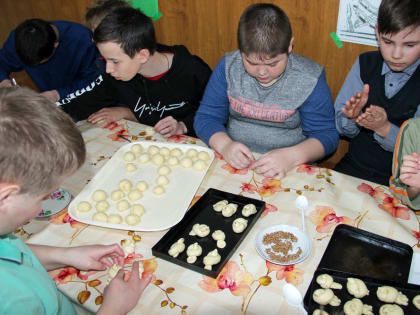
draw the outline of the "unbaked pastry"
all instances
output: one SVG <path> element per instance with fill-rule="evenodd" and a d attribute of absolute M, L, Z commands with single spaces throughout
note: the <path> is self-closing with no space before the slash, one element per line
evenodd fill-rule
<path fill-rule="evenodd" d="M 202 160 L 198 160 L 194 162 L 193 167 L 195 170 L 199 171 L 203 171 L 207 166 L 206 162 L 205 162 Z"/>
<path fill-rule="evenodd" d="M 94 221 L 103 222 L 107 222 L 108 220 L 108 216 L 103 212 L 96 212 L 92 217 L 92 218 Z"/>
<path fill-rule="evenodd" d="M 362 298 L 367 295 L 369 295 L 369 291 L 366 286 L 364 282 L 362 280 L 355 278 L 347 278 L 347 289 L 349 293 L 357 298 Z"/>
<path fill-rule="evenodd" d="M 140 216 L 134 214 L 130 214 L 125 217 L 126 224 L 127 223 L 129 225 L 136 225 L 141 222 Z"/>
<path fill-rule="evenodd" d="M 132 206 L 130 210 L 130 214 L 136 215 L 140 217 L 143 215 L 144 215 L 145 211 L 144 207 L 140 204 L 136 204 L 132 205 Z"/>
<path fill-rule="evenodd" d="M 363 303 L 360 299 L 354 298 L 353 299 L 346 302 L 343 307 L 343 310 L 346 315 L 362 315 L 363 311 Z"/>
<path fill-rule="evenodd" d="M 132 184 L 128 179 L 124 179 L 120 181 L 119 186 L 120 190 L 127 192 L 131 190 L 132 188 Z"/>
<path fill-rule="evenodd" d="M 316 289 L 313 293 L 313 300 L 317 303 L 321 305 L 328 305 L 335 295 L 331 289 Z"/>
<path fill-rule="evenodd" d="M 230 217 L 234 214 L 236 213 L 238 205 L 233 203 L 228 203 L 230 204 L 225 205 L 222 210 L 222 215 L 225 217 Z"/>
<path fill-rule="evenodd" d="M 108 216 L 107 222 L 115 224 L 121 224 L 122 222 L 122 217 L 118 214 L 112 214 Z"/>
<path fill-rule="evenodd" d="M 197 259 L 197 256 L 200 256 L 202 253 L 202 248 L 196 241 L 195 243 L 188 246 L 187 251 L 187 262 L 191 264 L 195 263 Z"/>
<path fill-rule="evenodd" d="M 161 175 L 167 175 L 171 173 L 171 168 L 165 165 L 163 165 L 159 167 L 158 170 L 158 174 Z"/>
<path fill-rule="evenodd" d="M 189 234 L 191 236 L 196 236 L 203 237 L 207 236 L 210 232 L 210 228 L 207 225 L 198 223 L 193 225 L 192 229 Z"/>
<path fill-rule="evenodd" d="M 182 156 L 183 155 L 182 151 L 178 148 L 175 148 L 171 150 L 170 153 L 171 156 L 178 157 L 178 158 Z"/>
<path fill-rule="evenodd" d="M 226 245 L 225 238 L 225 234 L 224 232 L 220 230 L 217 230 L 212 233 L 212 237 L 217 243 L 217 247 L 220 248 L 224 248 Z"/>
<path fill-rule="evenodd" d="M 153 145 L 151 145 L 150 147 L 149 145 L 148 152 L 151 156 L 152 156 L 158 153 L 159 153 L 159 148 L 157 146 Z"/>
<path fill-rule="evenodd" d="M 373 307 L 370 305 L 364 304 L 363 306 L 363 310 L 362 314 L 365 315 L 374 315 L 373 311 Z"/>
<path fill-rule="evenodd" d="M 125 193 L 121 190 L 118 189 L 118 190 L 113 191 L 111 194 L 111 198 L 113 201 L 117 201 L 122 199 L 125 195 Z"/>
<path fill-rule="evenodd" d="M 253 204 L 248 204 L 244 206 L 242 210 L 242 214 L 244 217 L 248 217 L 258 212 L 255 205 Z"/>
<path fill-rule="evenodd" d="M 215 250 L 209 252 L 203 259 L 203 262 L 205 266 L 204 268 L 207 270 L 212 270 L 212 266 L 217 264 L 220 262 L 221 258 L 221 257 L 218 252 L 217 249 L 213 249 Z"/>
<path fill-rule="evenodd" d="M 161 176 L 158 176 L 156 180 L 156 184 L 159 185 L 163 186 L 168 184 L 169 183 L 169 179 L 164 175 L 159 175 Z"/>
<path fill-rule="evenodd" d="M 135 161 L 136 157 L 134 153 L 130 151 L 125 153 L 124 153 L 123 157 L 125 162 L 131 162 Z"/>
<path fill-rule="evenodd" d="M 330 288 L 331 289 L 342 289 L 342 285 L 339 283 L 334 282 L 333 277 L 327 274 L 321 274 L 316 278 L 316 282 L 323 288 L 326 289 Z"/>
<path fill-rule="evenodd" d="M 341 304 L 341 300 L 335 295 L 334 296 L 332 299 L 332 300 L 328 303 L 332 306 L 336 307 L 340 305 Z"/>
<path fill-rule="evenodd" d="M 169 255 L 175 258 L 182 252 L 183 252 L 185 248 L 184 239 L 185 238 L 180 238 L 178 241 L 171 245 L 171 246 L 168 252 Z"/>
<path fill-rule="evenodd" d="M 192 158 L 196 157 L 198 153 L 199 152 L 195 149 L 188 149 L 186 153 L 186 156 Z"/>
<path fill-rule="evenodd" d="M 128 197 L 130 201 L 136 201 L 142 198 L 142 193 L 139 189 L 135 189 L 133 190 L 128 193 Z"/>
<path fill-rule="evenodd" d="M 96 190 L 92 195 L 92 200 L 94 200 L 96 202 L 103 201 L 101 200 L 106 200 L 107 198 L 107 193 L 103 190 Z"/>
<path fill-rule="evenodd" d="M 170 156 L 167 160 L 168 165 L 173 166 L 178 165 L 179 163 L 179 159 L 175 156 Z"/>
<path fill-rule="evenodd" d="M 403 309 L 399 306 L 395 304 L 385 304 L 381 306 L 379 310 L 379 315 L 404 315 Z"/>
<path fill-rule="evenodd" d="M 389 286 L 382 286 L 378 288 L 376 293 L 379 300 L 386 303 L 396 303 L 398 304 L 407 306 L 408 304 L 408 300 L 407 296 L 393 287 Z"/>
<path fill-rule="evenodd" d="M 150 127 L 146 127 L 145 130 L 145 132 L 147 136 L 152 136 L 156 133 L 155 132 L 154 128 L 149 126 Z"/>
<path fill-rule="evenodd" d="M 110 281 L 116 276 L 118 272 L 122 267 L 117 264 L 113 264 L 112 267 L 109 268 L 108 272 L 108 276 L 107 283 L 109 284 Z"/>
<path fill-rule="evenodd" d="M 125 211 L 129 209 L 131 205 L 130 204 L 127 200 L 123 199 L 123 200 L 118 201 L 116 205 L 117 210 L 123 212 L 121 211 Z"/>
<path fill-rule="evenodd" d="M 161 147 L 159 151 L 160 154 L 166 157 L 169 156 L 170 152 L 170 150 L 166 147 Z"/>
<path fill-rule="evenodd" d="M 136 165 L 132 163 L 128 163 L 126 166 L 126 172 L 129 173 L 135 172 L 137 170 L 137 166 Z"/>
<path fill-rule="evenodd" d="M 122 248 L 126 256 L 135 252 L 135 242 L 130 239 L 124 239 L 123 241 Z"/>
<path fill-rule="evenodd" d="M 150 155 L 147 153 L 143 153 L 139 155 L 139 162 L 142 163 L 147 163 L 150 159 Z"/>
<path fill-rule="evenodd" d="M 201 160 L 206 161 L 210 160 L 210 155 L 209 153 L 204 151 L 200 151 L 198 154 L 198 158 Z"/>
<path fill-rule="evenodd" d="M 234 220 L 232 224 L 232 228 L 235 233 L 241 233 L 246 229 L 247 225 L 247 220 L 243 218 L 238 218 Z"/>
<path fill-rule="evenodd" d="M 92 207 L 90 203 L 86 201 L 81 201 L 77 206 L 76 208 L 77 210 L 82 212 L 86 212 L 90 211 Z"/>
<path fill-rule="evenodd" d="M 217 212 L 221 212 L 226 205 L 228 204 L 228 200 L 222 200 L 220 201 L 219 201 L 213 205 L 213 209 Z"/>
<path fill-rule="evenodd" d="M 143 181 L 139 181 L 136 185 L 135 187 L 142 192 L 146 191 L 148 189 L 148 185 L 147 182 Z"/>
<path fill-rule="evenodd" d="M 161 195 L 165 193 L 165 190 L 163 186 L 157 185 L 159 186 L 157 186 L 153 189 L 153 193 L 156 195 Z"/>
<path fill-rule="evenodd" d="M 143 147 L 139 144 L 133 144 L 130 149 L 133 153 L 137 155 L 143 152 Z"/>
<path fill-rule="evenodd" d="M 152 156 L 152 163 L 158 166 L 162 165 L 163 164 L 165 160 L 164 156 L 158 153 Z"/>
<path fill-rule="evenodd" d="M 420 310 L 420 295 L 416 295 L 413 299 L 412 301 L 415 307 Z"/>
<path fill-rule="evenodd" d="M 190 157 L 185 157 L 180 160 L 180 162 L 181 166 L 185 168 L 191 168 L 193 164 L 193 162 Z"/>
<path fill-rule="evenodd" d="M 317 309 L 311 314 L 314 315 L 329 315 L 329 313 L 323 310 Z"/>
<path fill-rule="evenodd" d="M 97 202 L 95 206 L 97 211 L 102 212 L 107 211 L 107 209 L 108 209 L 110 205 L 109 204 L 106 200 L 102 200 L 102 201 Z"/>

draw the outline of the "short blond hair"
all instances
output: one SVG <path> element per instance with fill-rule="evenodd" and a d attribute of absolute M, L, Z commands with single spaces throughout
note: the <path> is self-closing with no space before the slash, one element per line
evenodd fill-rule
<path fill-rule="evenodd" d="M 83 139 L 77 127 L 68 115 L 44 97 L 26 88 L 0 88 L 0 182 L 18 184 L 21 189 L 20 193 L 27 193 L 35 195 L 48 192 L 55 187 L 63 176 L 69 175 L 84 163 L 86 153 Z"/>

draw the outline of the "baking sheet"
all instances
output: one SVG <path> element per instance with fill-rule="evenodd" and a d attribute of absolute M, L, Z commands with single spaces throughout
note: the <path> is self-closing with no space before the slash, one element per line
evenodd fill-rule
<path fill-rule="evenodd" d="M 181 221 L 214 158 L 214 152 L 210 149 L 195 145 L 147 141 L 140 141 L 125 145 L 119 149 L 72 202 L 69 207 L 69 215 L 76 220 L 88 224 L 110 228 L 139 231 L 155 231 L 167 229 Z M 209 153 L 210 157 L 204 170 L 200 171 L 190 168 L 185 168 L 180 165 L 170 166 L 171 172 L 168 176 L 169 182 L 165 187 L 166 192 L 162 195 L 155 195 L 152 190 L 156 185 L 155 181 L 158 175 L 157 171 L 158 167 L 151 162 L 142 164 L 138 160 L 138 155 L 135 163 L 138 169 L 132 173 L 126 172 L 125 167 L 124 153 L 128 152 L 134 144 L 140 144 L 146 152 L 151 144 L 160 148 L 165 147 L 169 149 L 180 148 L 184 155 L 190 149 L 195 149 L 199 152 L 203 151 Z M 112 201 L 110 197 L 111 192 L 118 189 L 119 182 L 125 178 L 131 181 L 134 187 L 136 183 L 143 180 L 147 182 L 149 187 L 143 194 L 142 198 L 137 201 L 130 201 L 126 198 L 131 204 L 142 204 L 145 209 L 145 213 L 141 218 L 139 225 L 117 224 L 95 221 L 91 218 L 96 211 L 91 197 L 94 191 L 102 188 L 108 195 L 107 201 L 111 204 L 106 214 L 118 213 L 124 218 L 130 211 L 119 212 L 116 208 L 116 202 Z M 80 201 L 87 201 L 91 203 L 93 209 L 88 212 L 80 212 L 76 208 Z M 166 161 L 163 165 L 167 165 Z"/>
<path fill-rule="evenodd" d="M 181 222 L 170 229 L 152 249 L 152 253 L 156 256 L 186 268 L 214 278 L 215 278 L 249 232 L 265 208 L 265 202 L 258 200 L 233 194 L 215 189 L 209 189 L 191 208 Z M 223 216 L 221 212 L 214 211 L 213 206 L 215 203 L 222 200 L 228 200 L 228 202 L 238 204 L 238 208 L 235 214 L 231 217 L 227 218 Z M 222 260 L 219 264 L 213 265 L 212 270 L 208 270 L 204 269 L 203 260 L 207 253 L 217 248 Z M 186 253 L 188 246 L 196 242 L 204 249 L 202 255 L 197 257 L 197 261 L 193 264 L 186 263 L 187 255 Z M 203 238 L 196 236 L 190 236 L 189 233 L 192 229 L 192 226 L 197 223 L 209 225 L 210 231 L 209 235 Z M 185 239 L 185 250 L 175 259 L 167 253 L 172 244 L 179 240 L 180 237 Z M 221 249 L 216 247 L 216 242 L 211 235 L 215 230 L 222 230 L 226 236 L 225 240 L 227 244 L 225 248 Z M 232 222 L 236 219 L 242 217 L 248 220 L 247 228 L 241 233 L 235 233 L 232 229 Z M 243 217 L 241 213 L 243 206 L 251 203 L 256 206 L 257 213 L 247 218 Z"/>

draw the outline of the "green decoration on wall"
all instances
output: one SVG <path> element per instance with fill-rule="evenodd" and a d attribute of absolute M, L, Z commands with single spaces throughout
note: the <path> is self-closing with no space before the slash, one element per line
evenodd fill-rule
<path fill-rule="evenodd" d="M 158 0 L 131 0 L 131 4 L 133 8 L 140 9 L 144 14 L 148 16 L 154 21 L 158 20 L 162 15 L 162 14 L 158 9 Z"/>

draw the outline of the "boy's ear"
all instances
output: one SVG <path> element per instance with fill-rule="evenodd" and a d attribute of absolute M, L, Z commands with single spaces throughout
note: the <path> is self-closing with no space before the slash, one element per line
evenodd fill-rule
<path fill-rule="evenodd" d="M 140 62 L 143 64 L 147 62 L 150 58 L 151 57 L 150 52 L 149 50 L 144 48 L 145 49 L 142 49 L 135 54 L 134 58 L 140 59 Z"/>
<path fill-rule="evenodd" d="M 16 184 L 4 183 L 0 183 L 0 204 L 8 198 L 9 196 L 17 194 L 20 192 L 20 186 Z"/>
<path fill-rule="evenodd" d="M 292 52 L 293 48 L 294 41 L 294 37 L 292 37 L 290 41 L 290 43 L 288 49 L 288 54 L 290 54 Z"/>
<path fill-rule="evenodd" d="M 379 45 L 380 34 L 379 36 L 378 24 L 375 25 L 375 30 L 376 38 L 378 42 Z"/>

